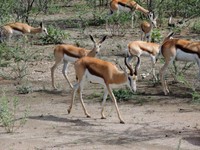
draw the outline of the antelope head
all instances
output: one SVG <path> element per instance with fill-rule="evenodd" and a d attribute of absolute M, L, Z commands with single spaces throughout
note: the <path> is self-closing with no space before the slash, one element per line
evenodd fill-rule
<path fill-rule="evenodd" d="M 134 73 L 133 69 L 130 64 L 129 64 L 127 59 L 129 58 L 125 57 L 124 61 L 126 66 L 129 70 L 130 73 L 125 72 L 127 75 L 127 82 L 128 86 L 132 92 L 136 92 L 136 88 L 137 74 L 137 68 Z M 138 68 L 139 63 L 137 63 L 136 67 Z"/>
<path fill-rule="evenodd" d="M 107 36 L 104 36 L 101 40 L 97 42 L 93 37 L 94 36 L 90 35 L 89 34 L 90 38 L 94 44 L 94 46 L 93 50 L 97 51 L 96 52 L 96 54 L 98 54 L 100 50 L 101 46 L 102 42 L 103 43 Z"/>
<path fill-rule="evenodd" d="M 153 12 L 149 12 L 148 14 L 148 18 L 149 18 L 152 24 L 156 29 L 157 27 L 157 22 L 158 14 L 156 17 L 155 14 Z"/>
<path fill-rule="evenodd" d="M 44 26 L 42 21 L 40 24 L 40 28 L 43 30 L 41 31 L 47 35 L 48 35 L 48 34 L 47 30 Z"/>

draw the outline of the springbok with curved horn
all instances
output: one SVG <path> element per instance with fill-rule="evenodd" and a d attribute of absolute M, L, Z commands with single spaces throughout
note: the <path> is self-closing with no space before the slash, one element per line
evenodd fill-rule
<path fill-rule="evenodd" d="M 158 16 L 154 17 L 154 15 L 148 15 L 150 21 L 149 22 L 147 21 L 143 21 L 140 26 L 141 30 L 141 40 L 144 41 L 151 42 L 151 35 L 153 28 L 153 27 L 157 28 L 157 20 Z"/>
<path fill-rule="evenodd" d="M 139 57 L 144 56 L 146 56 L 144 55 L 150 56 L 152 64 L 152 71 L 154 79 L 157 81 L 157 79 L 155 69 L 155 65 L 158 58 L 158 56 L 160 53 L 160 45 L 162 45 L 163 44 L 151 43 L 153 42 L 137 41 L 133 41 L 128 44 L 128 49 L 126 50 L 126 54 L 128 57 L 128 63 L 130 63 L 130 62 L 134 56 L 141 58 Z M 164 43 L 171 38 L 172 38 L 173 34 L 175 33 L 171 32 L 165 37 L 165 38 L 162 43 Z M 140 62 L 138 58 L 139 63 L 138 61 L 139 66 L 138 64 L 138 69 L 140 68 L 141 60 Z M 135 71 L 137 71 L 136 69 Z"/>
<path fill-rule="evenodd" d="M 160 71 L 160 77 L 162 85 L 163 90 L 165 95 L 166 95 L 169 93 L 169 89 L 167 85 L 166 80 L 164 80 L 165 74 L 168 67 L 174 60 L 185 61 L 189 61 L 196 62 L 199 68 L 199 81 L 200 79 L 200 42 L 192 41 L 187 40 L 183 39 L 174 38 L 174 39 L 167 40 L 161 47 L 161 52 L 164 58 L 165 62 Z"/>
<path fill-rule="evenodd" d="M 54 84 L 54 72 L 57 67 L 63 62 L 64 63 L 62 71 L 63 75 L 69 84 L 72 89 L 72 85 L 69 80 L 67 74 L 68 68 L 68 64 L 69 62 L 73 63 L 78 59 L 85 56 L 94 57 L 99 53 L 102 42 L 103 43 L 107 36 L 104 36 L 100 41 L 96 42 L 96 41 L 91 34 L 90 37 L 90 38 L 94 44 L 94 48 L 92 50 L 88 50 L 84 48 L 77 47 L 73 45 L 64 44 L 58 45 L 55 47 L 54 52 L 55 59 L 55 63 L 52 67 L 51 70 L 52 86 L 55 90 L 56 88 Z M 66 70 L 66 75 L 65 73 Z"/>
<path fill-rule="evenodd" d="M 143 55 L 150 56 L 152 64 L 152 71 L 154 79 L 157 81 L 157 79 L 155 69 L 156 57 L 159 53 L 159 51 L 160 45 L 156 43 L 152 43 L 143 41 L 133 41 L 128 44 L 128 52 L 127 52 L 129 57 L 128 58 L 129 63 L 135 55 L 136 56 L 140 58 L 142 54 L 143 57 Z M 140 66 L 141 62 L 142 61 L 140 61 L 138 69 Z"/>
<path fill-rule="evenodd" d="M 125 64 L 128 68 L 130 72 L 129 75 L 125 70 L 123 71 L 119 71 L 117 67 L 113 64 L 109 62 L 101 60 L 96 58 L 88 57 L 84 57 L 75 62 L 75 67 L 76 75 L 78 79 L 78 82 L 74 85 L 73 90 L 73 92 L 70 107 L 69 105 L 68 113 L 70 113 L 72 108 L 77 90 L 78 90 L 80 99 L 84 112 L 87 117 L 90 117 L 90 115 L 87 111 L 84 104 L 82 97 L 83 86 L 85 78 L 94 83 L 98 83 L 103 85 L 104 87 L 104 94 L 103 98 L 101 114 L 101 118 L 104 119 L 106 118 L 104 114 L 104 107 L 108 93 L 113 101 L 114 102 L 118 117 L 120 121 L 120 123 L 124 123 L 119 111 L 116 99 L 112 91 L 111 87 L 115 86 L 124 85 L 122 84 L 128 85 L 132 92 L 136 92 L 136 85 L 137 73 L 133 74 L 133 70 L 131 67 L 127 62 L 127 60 L 125 57 Z"/>
<path fill-rule="evenodd" d="M 132 29 L 133 27 L 133 17 L 135 13 L 135 10 L 139 11 L 146 15 L 153 15 L 153 13 L 146 9 L 141 6 L 133 0 L 112 0 L 109 5 L 110 9 L 110 16 L 115 12 L 120 13 L 118 12 L 122 10 L 123 12 L 125 9 L 129 9 L 132 13 L 132 20 L 131 18 L 132 22 Z M 107 23 L 106 24 L 107 26 Z"/>
<path fill-rule="evenodd" d="M 25 23 L 17 22 L 13 23 L 7 24 L 1 27 L 0 41 L 2 42 L 6 40 L 10 41 L 10 40 L 13 35 L 24 35 L 28 34 L 45 33 L 47 36 L 48 34 L 47 29 L 46 29 L 41 21 L 40 26 L 41 27 L 36 28 L 29 25 Z"/>

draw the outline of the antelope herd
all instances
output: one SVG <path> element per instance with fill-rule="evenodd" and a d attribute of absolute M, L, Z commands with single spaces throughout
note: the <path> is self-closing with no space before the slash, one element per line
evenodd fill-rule
<path fill-rule="evenodd" d="M 187 61 L 191 61 L 196 62 L 199 68 L 199 80 L 200 78 L 200 42 L 191 41 L 172 37 L 173 34 L 171 32 L 160 44 L 151 42 L 151 32 L 153 27 L 157 27 L 156 22 L 157 18 L 154 13 L 144 8 L 138 4 L 134 1 L 126 0 L 111 0 L 109 7 L 111 13 L 109 14 L 111 15 L 115 12 L 119 13 L 119 11 L 127 9 L 131 12 L 132 18 L 132 28 L 133 26 L 133 15 L 136 10 L 141 12 L 147 16 L 149 20 L 142 22 L 140 28 L 142 32 L 140 41 L 133 41 L 128 43 L 124 59 L 124 68 L 118 69 L 116 65 L 115 65 L 110 62 L 99 59 L 94 57 L 99 53 L 101 45 L 106 39 L 107 36 L 104 36 L 101 40 L 97 41 L 90 34 L 90 38 L 94 45 L 93 50 L 88 50 L 84 48 L 77 47 L 73 45 L 66 44 L 62 44 L 55 46 L 54 51 L 55 60 L 55 64 L 51 68 L 51 73 L 52 87 L 56 89 L 54 82 L 54 72 L 57 67 L 63 62 L 63 67 L 62 72 L 69 85 L 73 91 L 72 94 L 71 103 L 68 109 L 68 113 L 70 113 L 72 108 L 76 93 L 78 91 L 80 100 L 85 114 L 88 118 L 90 116 L 85 107 L 82 96 L 83 87 L 85 79 L 89 80 L 93 83 L 98 83 L 104 85 L 104 93 L 102 105 L 101 116 L 102 119 L 106 118 L 104 114 L 104 107 L 108 94 L 109 94 L 114 103 L 120 123 L 125 123 L 121 116 L 118 108 L 117 101 L 112 91 L 112 87 L 115 87 L 121 85 L 127 85 L 133 93 L 136 91 L 136 85 L 138 69 L 140 68 L 141 60 L 141 55 L 147 55 L 151 57 L 152 63 L 152 73 L 155 80 L 158 80 L 156 74 L 155 66 L 156 64 L 156 58 L 158 58 L 159 54 L 162 54 L 165 62 L 161 69 L 159 73 L 163 91 L 165 95 L 169 94 L 169 89 L 166 82 L 164 79 L 166 72 L 167 68 L 174 60 Z M 0 27 L 0 42 L 5 42 L 10 41 L 11 37 L 18 34 L 22 35 L 40 33 L 44 33 L 48 35 L 47 30 L 41 22 L 40 27 L 36 28 L 24 23 L 17 22 L 15 23 L 10 23 Z M 74 64 L 75 72 L 77 81 L 73 86 L 67 77 L 68 65 L 69 62 Z M 137 63 L 135 66 L 134 70 L 131 64 L 132 57 L 137 57 Z M 168 24 L 172 25 L 170 16 Z M 128 72 L 126 71 L 126 67 L 130 71 Z"/>

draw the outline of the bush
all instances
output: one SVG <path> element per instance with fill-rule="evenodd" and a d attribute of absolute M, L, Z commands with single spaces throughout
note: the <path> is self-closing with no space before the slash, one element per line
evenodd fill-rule
<path fill-rule="evenodd" d="M 192 32 L 199 34 L 200 32 L 200 21 L 198 20 L 197 22 L 196 20 L 191 28 Z"/>
<path fill-rule="evenodd" d="M 3 96 L 0 97 L 0 122 L 8 134 L 9 133 L 16 131 L 19 127 L 21 127 L 26 123 L 27 119 L 28 112 L 27 108 L 23 113 L 23 116 L 21 118 L 17 119 L 16 117 L 16 113 L 18 109 L 19 102 L 17 97 L 11 98 L 11 99 L 6 96 L 5 93 L 6 92 L 3 92 Z"/>
<path fill-rule="evenodd" d="M 161 40 L 162 36 L 159 29 L 153 29 L 152 33 L 151 34 L 151 41 L 153 42 L 157 42 L 158 44 Z"/>
<path fill-rule="evenodd" d="M 120 89 L 116 90 L 113 90 L 113 94 L 114 94 L 117 100 L 117 101 L 121 101 L 134 99 L 135 95 L 128 89 Z"/>
<path fill-rule="evenodd" d="M 36 55 L 38 55 L 38 50 L 34 51 L 35 52 L 30 52 L 29 48 L 26 47 L 26 46 L 19 43 L 15 47 L 6 45 L 7 44 L 0 44 L 0 67 L 6 67 L 9 68 L 10 72 L 3 71 L 3 68 L 0 71 L 0 76 L 5 77 L 11 79 L 16 79 L 20 81 L 24 79 L 28 74 L 28 62 L 29 62 L 33 61 Z"/>
<path fill-rule="evenodd" d="M 200 103 L 200 93 L 196 91 L 194 91 L 190 94 L 192 95 L 192 100 L 193 102 Z"/>
<path fill-rule="evenodd" d="M 69 36 L 68 34 L 61 30 L 54 27 L 54 26 L 50 26 L 47 28 L 48 34 L 49 35 L 45 35 L 40 38 L 41 43 L 39 44 L 59 44 L 63 43 L 63 39 L 68 38 Z"/>
<path fill-rule="evenodd" d="M 33 90 L 31 85 L 23 84 L 24 85 L 17 86 L 17 90 L 18 94 L 27 94 L 32 92 Z"/>
<path fill-rule="evenodd" d="M 8 47 L 5 43 L 1 43 L 0 46 L 0 67 L 7 67 L 9 63 L 13 57 L 13 51 L 14 51 L 12 47 Z"/>

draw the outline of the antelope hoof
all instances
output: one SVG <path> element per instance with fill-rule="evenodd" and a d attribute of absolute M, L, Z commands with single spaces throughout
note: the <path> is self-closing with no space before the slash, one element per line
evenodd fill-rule
<path fill-rule="evenodd" d="M 88 118 L 90 118 L 92 117 L 88 114 L 86 114 L 87 119 Z"/>
<path fill-rule="evenodd" d="M 121 124 L 125 124 L 125 123 L 122 119 L 120 122 Z"/>
<path fill-rule="evenodd" d="M 170 93 L 167 91 L 165 91 L 164 94 L 166 96 Z"/>
<path fill-rule="evenodd" d="M 66 110 L 68 111 L 68 115 L 69 113 L 70 115 L 71 109 Z"/>
<path fill-rule="evenodd" d="M 106 117 L 104 116 L 102 116 L 101 119 L 106 119 Z"/>
<path fill-rule="evenodd" d="M 55 87 L 53 87 L 53 90 L 55 91 L 59 90 Z"/>

